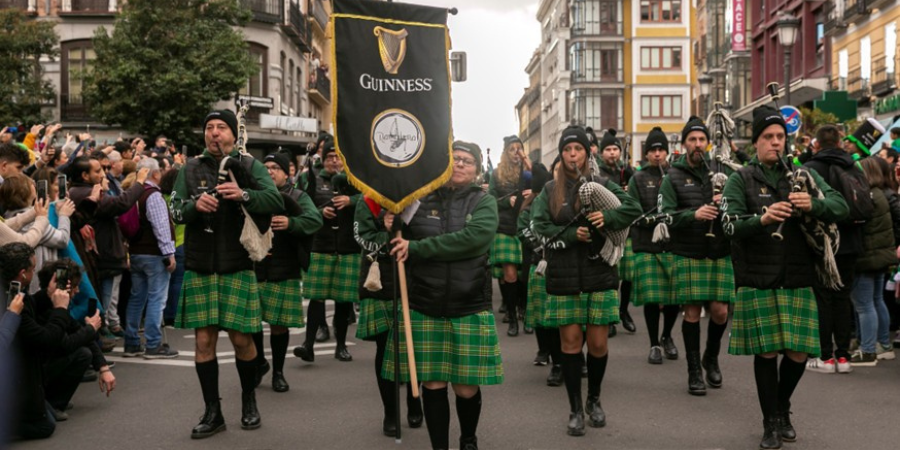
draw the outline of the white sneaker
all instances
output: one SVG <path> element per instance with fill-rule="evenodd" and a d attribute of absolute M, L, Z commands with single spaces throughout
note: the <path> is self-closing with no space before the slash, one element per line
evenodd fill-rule
<path fill-rule="evenodd" d="M 893 349 L 893 346 L 884 346 L 880 344 L 876 344 L 876 356 L 878 360 L 895 360 L 896 356 Z"/>
<path fill-rule="evenodd" d="M 827 360 L 823 360 L 819 358 L 812 358 L 807 361 L 806 369 L 812 371 L 820 373 L 831 374 L 836 372 L 835 360 L 832 358 Z"/>
<path fill-rule="evenodd" d="M 837 359 L 837 372 L 845 374 L 850 373 L 853 371 L 851 363 L 847 358 L 842 357 Z"/>

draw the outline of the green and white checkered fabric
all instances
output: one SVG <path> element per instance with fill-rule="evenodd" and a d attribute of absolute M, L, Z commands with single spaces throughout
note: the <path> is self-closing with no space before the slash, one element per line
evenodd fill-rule
<path fill-rule="evenodd" d="M 356 332 L 356 338 L 364 340 L 374 340 L 376 336 L 390 330 L 392 321 L 392 313 L 393 301 L 389 300 L 365 299 L 361 299 Z"/>
<path fill-rule="evenodd" d="M 310 266 L 308 274 L 304 276 L 304 285 L 307 297 L 312 300 L 333 300 L 337 302 L 355 302 L 359 301 L 358 295 L 359 291 L 360 254 L 347 254 L 343 255 L 331 254 L 312 253 Z"/>
<path fill-rule="evenodd" d="M 618 264 L 618 272 L 619 276 L 622 281 L 634 281 L 635 273 L 635 254 L 632 247 L 632 241 L 630 238 L 626 240 L 626 245 L 624 254 Z"/>
<path fill-rule="evenodd" d="M 501 266 L 503 264 L 514 264 L 519 265 L 522 261 L 522 254 L 521 243 L 518 238 L 501 233 L 495 233 L 490 255 L 490 264 L 495 267 Z M 503 275 L 497 276 L 498 272 L 495 270 L 493 274 L 495 278 L 501 278 Z"/>
<path fill-rule="evenodd" d="M 735 355 L 753 355 L 784 350 L 806 353 L 813 357 L 819 356 L 820 349 L 817 304 L 812 288 L 772 290 L 760 290 L 742 287 L 737 292 L 734 308 L 729 353 Z"/>
<path fill-rule="evenodd" d="M 694 303 L 698 303 L 712 300 L 729 303 L 733 301 L 735 287 L 733 269 L 730 256 L 716 260 L 708 259 L 695 259 L 674 255 L 674 267 L 672 275 L 672 288 L 674 292 L 676 304 L 680 305 Z"/>
<path fill-rule="evenodd" d="M 579 295 L 557 296 L 548 294 L 545 302 L 543 318 L 540 322 L 543 326 L 553 328 L 574 324 L 583 325 L 607 325 L 619 322 L 619 297 L 618 290 L 607 290 L 591 293 L 583 293 Z"/>
<path fill-rule="evenodd" d="M 528 281 L 527 300 L 527 306 L 525 314 L 525 325 L 531 327 L 544 326 L 542 322 L 544 315 L 544 310 L 547 298 L 546 285 L 546 281 L 544 277 L 535 275 L 535 267 L 532 267 Z"/>
<path fill-rule="evenodd" d="M 642 306 L 648 304 L 661 304 L 665 305 L 676 304 L 672 289 L 671 278 L 673 267 L 673 255 L 669 253 L 652 254 L 648 253 L 636 253 L 632 294 L 632 303 L 636 306 Z"/>
<path fill-rule="evenodd" d="M 286 327 L 305 327 L 302 304 L 302 288 L 300 280 L 286 280 L 278 282 L 259 282 L 259 289 L 262 308 L 262 320 L 267 323 Z"/>
<path fill-rule="evenodd" d="M 262 330 L 260 298 L 255 273 L 251 271 L 243 271 L 231 274 L 220 275 L 218 274 L 206 275 L 187 270 L 184 277 L 176 324 L 178 328 L 193 329 L 213 326 L 245 333 L 254 333 Z"/>

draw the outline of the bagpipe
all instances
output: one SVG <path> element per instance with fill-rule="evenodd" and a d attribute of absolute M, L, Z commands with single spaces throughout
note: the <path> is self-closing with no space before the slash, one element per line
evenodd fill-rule
<path fill-rule="evenodd" d="M 731 149 L 731 143 L 734 136 L 735 123 L 722 106 L 722 102 L 715 102 L 713 110 L 707 118 L 707 123 L 710 127 L 710 131 L 713 137 L 712 147 L 710 151 L 710 159 L 713 163 L 714 171 L 705 159 L 701 160 L 708 171 L 713 190 L 714 197 L 723 193 L 728 177 L 722 166 L 726 166 L 735 171 L 739 170 L 742 166 L 734 161 Z M 710 221 L 710 226 L 706 236 L 710 238 L 715 238 L 714 227 L 716 221 Z"/>

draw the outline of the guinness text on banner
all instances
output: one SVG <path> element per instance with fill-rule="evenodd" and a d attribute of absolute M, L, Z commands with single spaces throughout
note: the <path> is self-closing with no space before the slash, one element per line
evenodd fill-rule
<path fill-rule="evenodd" d="M 446 182 L 452 173 L 452 132 L 450 102 L 449 38 L 446 9 L 407 4 L 352 0 L 335 0 L 331 24 L 333 36 L 332 54 L 335 142 L 351 183 L 382 206 L 396 213 Z"/>

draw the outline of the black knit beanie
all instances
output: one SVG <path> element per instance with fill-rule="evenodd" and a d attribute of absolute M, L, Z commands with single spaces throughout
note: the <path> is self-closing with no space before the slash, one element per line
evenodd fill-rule
<path fill-rule="evenodd" d="M 782 115 L 780 112 L 769 106 L 764 105 L 754 108 L 753 113 L 752 132 L 752 143 L 756 143 L 759 137 L 768 126 L 777 125 L 781 126 L 785 131 L 787 133 L 786 125 Z"/>
<path fill-rule="evenodd" d="M 584 129 L 579 126 L 573 126 L 566 127 L 561 134 L 558 146 L 558 152 L 561 154 L 566 145 L 573 142 L 576 142 L 582 145 L 587 152 L 590 152 L 590 141 L 588 136 Z"/>
<path fill-rule="evenodd" d="M 706 136 L 708 141 L 710 135 L 708 129 L 702 119 L 696 116 L 691 116 L 682 131 L 682 143 L 686 142 L 687 135 L 694 131 L 699 131 L 703 132 Z"/>
<path fill-rule="evenodd" d="M 452 147 L 453 150 L 465 151 L 473 155 L 475 159 L 476 167 L 476 171 L 480 174 L 482 170 L 482 151 L 477 144 L 458 140 L 453 142 Z"/>
<path fill-rule="evenodd" d="M 617 146 L 622 151 L 622 146 L 620 142 L 616 137 L 616 130 L 611 128 L 612 129 L 607 130 L 602 138 L 598 147 L 601 152 L 606 148 L 613 145 Z"/>
<path fill-rule="evenodd" d="M 669 150 L 669 143 L 667 137 L 660 127 L 655 127 L 650 131 L 643 150 L 645 154 L 651 150 L 656 149 L 660 149 L 665 150 L 668 154 Z"/>
<path fill-rule="evenodd" d="M 204 121 L 203 128 L 205 129 L 208 122 L 215 119 L 221 120 L 227 124 L 232 132 L 233 136 L 237 139 L 237 119 L 234 112 L 227 110 L 217 110 L 209 113 L 206 117 Z"/>
<path fill-rule="evenodd" d="M 286 174 L 290 175 L 290 160 L 288 156 L 282 153 L 273 153 L 268 155 L 264 159 L 264 163 L 273 162 L 277 164 L 282 171 Z"/>
<path fill-rule="evenodd" d="M 333 138 L 330 137 L 324 140 L 324 142 L 321 157 L 323 160 L 326 159 L 328 154 L 336 151 L 335 142 Z"/>

